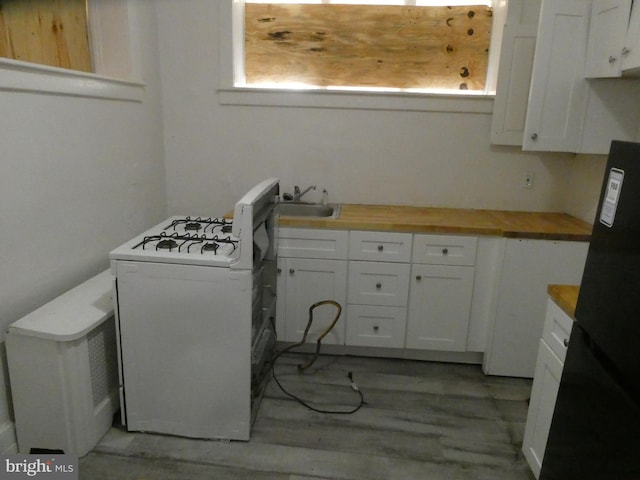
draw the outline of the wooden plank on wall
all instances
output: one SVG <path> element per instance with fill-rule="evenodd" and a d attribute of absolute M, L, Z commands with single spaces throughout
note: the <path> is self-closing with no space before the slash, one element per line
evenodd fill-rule
<path fill-rule="evenodd" d="M 297 82 L 318 86 L 346 86 L 416 88 L 424 89 L 435 88 L 481 90 L 485 87 L 492 22 L 492 10 L 486 6 L 443 7 L 316 4 L 256 4 L 246 3 L 245 8 L 245 70 L 247 83 L 288 83 Z"/>
<path fill-rule="evenodd" d="M 86 0 L 0 0 L 0 56 L 19 60 L 88 72 L 92 71 L 87 29 Z"/>

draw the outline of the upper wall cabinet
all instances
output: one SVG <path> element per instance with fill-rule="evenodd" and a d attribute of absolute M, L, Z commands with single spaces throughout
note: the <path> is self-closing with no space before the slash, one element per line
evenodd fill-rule
<path fill-rule="evenodd" d="M 633 3 L 625 47 L 623 48 L 622 69 L 624 74 L 640 75 L 640 1 L 635 0 Z"/>
<path fill-rule="evenodd" d="M 621 76 L 623 59 L 623 55 L 627 55 L 628 49 L 626 45 L 631 5 L 631 0 L 594 0 L 591 10 L 587 51 L 587 57 L 585 69 L 585 78 L 598 78 L 617 77 Z"/>
<path fill-rule="evenodd" d="M 510 64 L 518 63 L 501 56 L 500 74 L 506 77 L 498 86 L 494 110 L 492 141 L 497 144 L 522 145 L 524 150 L 608 154 L 612 139 L 635 141 L 640 123 L 640 81 L 636 79 L 629 80 L 611 79 L 587 79 L 584 74 L 587 63 L 587 46 L 590 38 L 589 30 L 592 6 L 601 0 L 542 0 L 530 78 L 525 78 L 521 70 L 509 71 Z M 510 93 L 517 88 L 528 90 L 527 100 Z M 528 0 L 511 0 L 508 9 L 528 2 Z M 603 29 L 610 21 L 605 14 L 598 23 Z M 604 39 L 607 34 L 599 34 Z"/>
<path fill-rule="evenodd" d="M 522 145 L 533 62 L 540 9 L 540 0 L 511 0 L 509 3 L 501 50 L 500 65 L 497 82 L 497 94 L 495 98 L 491 132 L 491 140 L 493 144 L 510 145 Z"/>
<path fill-rule="evenodd" d="M 542 4 L 536 46 L 527 113 L 523 146 L 523 150 L 564 151 L 575 151 L 578 144 L 588 93 L 588 84 L 582 79 L 585 61 L 589 4 L 582 0 L 544 0 Z"/>

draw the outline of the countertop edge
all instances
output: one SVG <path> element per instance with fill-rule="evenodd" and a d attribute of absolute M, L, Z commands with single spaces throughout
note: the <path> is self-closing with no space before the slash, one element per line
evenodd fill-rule
<path fill-rule="evenodd" d="M 520 212 L 496 210 L 475 210 L 450 208 L 343 204 L 341 216 L 336 219 L 313 217 L 294 217 L 280 216 L 279 225 L 283 227 L 396 232 L 471 235 L 479 235 L 518 239 L 530 239 L 589 242 L 591 234 L 591 225 L 581 220 L 564 213 L 544 212 Z M 449 211 L 452 217 L 460 215 L 460 224 L 455 224 L 455 219 L 438 224 L 438 217 L 449 216 Z M 424 221 L 402 219 L 402 213 L 406 210 L 409 218 L 424 217 Z M 485 216 L 474 225 L 475 215 Z M 540 222 L 540 228 L 536 228 L 535 221 Z M 380 214 L 386 209 L 385 215 Z M 367 213 L 369 207 L 371 212 Z"/>
<path fill-rule="evenodd" d="M 576 285 L 565 285 L 549 284 L 547 290 L 547 292 L 550 298 L 568 315 L 575 320 L 575 311 L 580 287 Z"/>

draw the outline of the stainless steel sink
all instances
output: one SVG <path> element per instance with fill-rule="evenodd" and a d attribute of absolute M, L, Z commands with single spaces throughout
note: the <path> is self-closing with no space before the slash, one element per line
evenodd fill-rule
<path fill-rule="evenodd" d="M 281 202 L 279 208 L 279 212 L 281 216 L 300 217 L 338 218 L 340 210 L 340 205 L 330 203 L 325 205 L 313 203 L 301 202 Z"/>

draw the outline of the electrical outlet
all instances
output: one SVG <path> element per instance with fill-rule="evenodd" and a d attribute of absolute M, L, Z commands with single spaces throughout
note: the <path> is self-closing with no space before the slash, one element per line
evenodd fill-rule
<path fill-rule="evenodd" d="M 525 188 L 533 188 L 534 184 L 534 172 L 525 172 L 523 176 L 522 187 Z"/>

